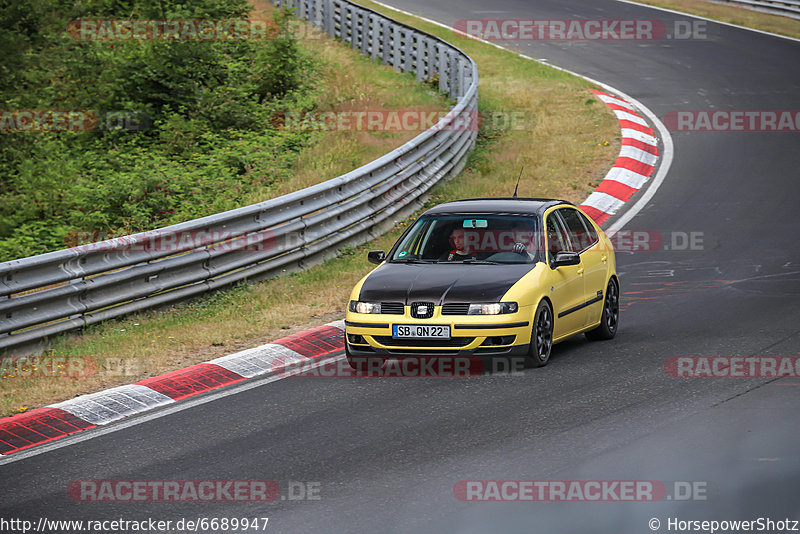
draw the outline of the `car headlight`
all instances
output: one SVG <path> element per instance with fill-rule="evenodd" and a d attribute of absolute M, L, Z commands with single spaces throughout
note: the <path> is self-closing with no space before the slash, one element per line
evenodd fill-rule
<path fill-rule="evenodd" d="M 518 304 L 515 302 L 502 302 L 500 303 L 470 304 L 468 315 L 496 315 L 501 314 L 514 313 L 518 311 Z"/>
<path fill-rule="evenodd" d="M 349 311 L 357 313 L 368 314 L 381 314 L 381 304 L 374 302 L 366 302 L 350 300 L 349 305 Z"/>

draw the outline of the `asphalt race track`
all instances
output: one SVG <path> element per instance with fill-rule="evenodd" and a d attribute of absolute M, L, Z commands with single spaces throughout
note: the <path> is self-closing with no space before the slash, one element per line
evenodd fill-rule
<path fill-rule="evenodd" d="M 488 376 L 470 379 L 286 378 L 0 467 L 0 517 L 36 519 L 156 519 L 269 517 L 268 533 L 408 533 L 651 532 L 656 518 L 664 532 L 672 520 L 800 520 L 800 378 L 673 378 L 664 370 L 667 359 L 680 356 L 800 356 L 800 134 L 781 132 L 672 132 L 676 155 L 668 176 L 649 205 L 624 227 L 629 230 L 658 232 L 669 249 L 617 254 L 623 295 L 620 334 L 611 342 L 591 343 L 581 337 L 556 346 L 549 366 L 513 376 Z M 707 22 L 704 39 L 644 41 L 566 42 L 521 41 L 503 44 L 609 84 L 642 102 L 662 119 L 676 110 L 800 110 L 800 42 Z M 317 487 L 319 499 L 278 499 L 270 503 L 74 502 L 66 489 L 75 480 L 255 480 L 276 480 L 285 496 L 290 480 Z M 657 19 L 669 26 L 687 17 L 611 0 L 493 0 L 392 0 L 394 6 L 449 25 L 468 18 L 605 19 Z M 668 494 L 656 502 L 462 502 L 453 493 L 460 480 L 597 481 L 659 481 Z M 690 250 L 671 250 L 691 233 L 702 238 Z M 686 499 L 674 490 L 688 483 L 698 489 Z"/>

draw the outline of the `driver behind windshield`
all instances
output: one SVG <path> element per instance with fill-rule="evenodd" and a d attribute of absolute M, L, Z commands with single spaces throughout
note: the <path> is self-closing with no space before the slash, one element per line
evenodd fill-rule
<path fill-rule="evenodd" d="M 462 228 L 457 228 L 452 231 L 449 239 L 450 251 L 439 260 L 442 261 L 455 261 L 474 260 L 478 258 L 474 254 L 470 253 L 465 243 L 465 230 Z"/>

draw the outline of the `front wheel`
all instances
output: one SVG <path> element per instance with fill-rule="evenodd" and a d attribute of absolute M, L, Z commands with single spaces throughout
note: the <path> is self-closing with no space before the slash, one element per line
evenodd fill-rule
<path fill-rule="evenodd" d="M 591 340 L 608 340 L 614 338 L 618 328 L 619 316 L 619 290 L 616 282 L 612 277 L 607 287 L 604 303 L 603 311 L 600 324 L 592 330 L 585 333 L 586 337 Z"/>
<path fill-rule="evenodd" d="M 528 354 L 526 358 L 526 367 L 541 367 L 548 363 L 552 347 L 554 322 L 552 309 L 547 301 L 542 300 L 538 306 L 534 317 L 531 340 Z"/>

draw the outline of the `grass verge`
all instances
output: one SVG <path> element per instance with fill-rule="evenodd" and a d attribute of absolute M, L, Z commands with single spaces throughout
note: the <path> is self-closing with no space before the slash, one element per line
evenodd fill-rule
<path fill-rule="evenodd" d="M 63 399 L 138 380 L 274 340 L 284 335 L 342 317 L 351 287 L 374 266 L 365 261 L 367 249 L 388 249 L 404 228 L 407 221 L 397 221 L 394 229 L 372 243 L 344 251 L 339 257 L 308 270 L 253 285 L 240 285 L 230 290 L 201 298 L 187 305 L 164 311 L 151 311 L 89 327 L 81 336 L 65 337 L 55 341 L 45 357 L 71 362 L 86 362 L 97 372 L 51 378 L 31 378 L 0 375 L 0 415 L 8 415 Z M 519 196 L 551 196 L 581 202 L 605 174 L 619 150 L 619 129 L 613 114 L 588 91 L 589 82 L 491 46 L 459 37 L 448 30 L 365 3 L 370 7 L 455 43 L 477 61 L 480 75 L 480 110 L 487 119 L 479 133 L 478 142 L 464 171 L 451 182 L 435 187 L 429 205 L 456 198 L 487 196 L 511 196 L 521 167 L 525 167 Z M 340 143 L 349 143 L 333 134 L 303 154 L 297 172 L 312 181 L 335 176 L 359 164 L 342 156 Z M 384 69 L 372 65 L 354 86 L 387 83 L 398 92 L 406 92 L 391 82 L 396 76 L 382 77 Z M 327 39 L 323 44 L 333 56 L 357 54 Z M 354 71 L 336 73 L 333 79 L 346 80 Z M 343 87 L 331 89 L 332 101 L 349 98 L 335 93 Z M 385 107 L 408 105 L 387 99 Z M 362 100 L 371 106 L 379 98 L 371 96 Z M 381 147 L 375 150 L 381 154 L 388 149 Z M 355 64 L 366 60 L 352 57 Z"/>
<path fill-rule="evenodd" d="M 339 42 L 329 38 L 321 31 L 298 20 L 300 36 L 299 45 L 304 52 L 312 56 L 322 64 L 319 74 L 320 80 L 311 96 L 315 112 L 334 112 L 358 110 L 381 111 L 416 109 L 435 111 L 446 111 L 450 101 L 427 85 L 417 83 L 414 75 L 396 73 L 392 68 L 373 61 Z M 310 145 L 300 153 L 296 169 L 289 180 L 275 185 L 267 197 L 259 193 L 244 197 L 243 206 L 296 191 L 350 171 L 379 157 L 414 137 L 423 131 L 386 130 L 382 131 L 321 130 L 314 130 Z M 266 0 L 253 0 L 256 16 L 263 13 L 267 19 L 276 8 Z M 287 110 L 298 112 L 302 117 L 305 110 Z"/>
<path fill-rule="evenodd" d="M 695 0 L 635 0 L 641 3 L 671 9 L 743 26 L 797 38 L 800 38 L 800 21 L 792 18 L 779 15 L 775 15 L 734 5 L 705 1 L 699 2 Z"/>

